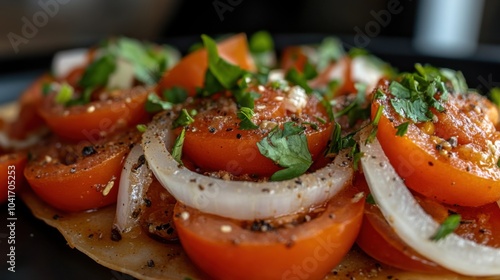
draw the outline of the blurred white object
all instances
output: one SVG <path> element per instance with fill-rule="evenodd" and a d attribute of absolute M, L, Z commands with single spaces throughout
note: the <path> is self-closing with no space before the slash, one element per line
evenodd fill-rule
<path fill-rule="evenodd" d="M 464 57 L 473 54 L 476 50 L 478 42 L 484 3 L 484 0 L 423 0 L 419 2 L 419 7 L 417 15 L 416 32 L 414 43 L 415 48 L 420 52 L 424 54 L 449 57 Z"/>
<path fill-rule="evenodd" d="M 75 68 L 79 66 L 84 65 L 88 58 L 88 49 L 82 48 L 73 49 L 61 51 L 57 52 L 54 56 L 52 63 L 52 74 L 57 78 L 62 78 L 66 76 Z"/>

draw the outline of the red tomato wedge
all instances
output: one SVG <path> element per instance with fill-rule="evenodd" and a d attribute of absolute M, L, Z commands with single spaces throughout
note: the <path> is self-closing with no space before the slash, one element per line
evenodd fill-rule
<path fill-rule="evenodd" d="M 253 231 L 243 227 L 241 222 L 206 214 L 180 204 L 175 207 L 174 214 L 175 225 L 183 247 L 193 262 L 209 275 L 215 279 L 321 279 L 335 267 L 349 250 L 355 239 L 361 224 L 364 200 L 352 200 L 358 190 L 353 187 L 347 187 L 345 191 L 338 194 L 324 207 L 324 211 L 310 221 L 290 227 L 285 227 L 267 231 Z"/>
<path fill-rule="evenodd" d="M 55 137 L 45 143 L 41 143 L 31 151 L 31 156 L 24 173 L 29 184 L 37 195 L 53 207 L 66 211 L 83 211 L 108 205 L 116 202 L 119 180 L 124 160 L 129 151 L 131 146 L 138 142 L 140 137 L 139 133 L 135 129 L 130 132 L 118 134 L 110 138 L 102 139 L 97 142 L 82 141 L 78 143 L 69 143 Z"/>
<path fill-rule="evenodd" d="M 305 133 L 308 143 L 308 147 L 314 161 L 324 152 L 330 138 L 333 127 L 331 122 L 321 123 L 318 119 L 329 120 L 326 110 L 320 101 L 313 96 L 310 97 L 308 103 L 299 114 L 290 112 L 285 109 L 285 93 L 268 87 L 262 88 L 256 91 L 262 96 L 255 100 L 255 122 L 262 128 L 250 130 L 239 129 L 240 120 L 236 114 L 236 106 L 233 100 L 224 97 L 220 97 L 204 105 L 205 108 L 197 108 L 198 113 L 194 117 L 194 121 L 186 132 L 183 149 L 185 156 L 197 166 L 208 171 L 217 171 L 222 170 L 227 171 L 234 175 L 246 174 L 269 177 L 281 168 L 271 160 L 260 153 L 257 143 L 265 137 L 273 127 L 295 119 L 296 122 L 301 122 L 306 128 Z M 314 129 L 308 124 L 315 124 Z"/>
<path fill-rule="evenodd" d="M 67 107 L 56 103 L 53 96 L 46 97 L 40 107 L 39 112 L 53 132 L 65 139 L 94 141 L 118 130 L 133 126 L 147 119 L 148 115 L 144 109 L 146 100 L 150 89 L 139 86 L 128 90 L 114 92 L 110 92 L 107 99 L 102 101 L 93 101 L 85 105 L 79 105 Z"/>
<path fill-rule="evenodd" d="M 158 91 L 160 94 L 164 90 L 177 86 L 186 89 L 191 96 L 195 94 L 197 87 L 202 87 L 204 83 L 205 73 L 208 66 L 208 61 L 206 49 L 201 49 L 191 53 L 186 56 L 177 64 L 171 69 L 164 74 L 158 85 Z M 230 63 L 237 65 L 243 69 L 251 71 L 255 71 L 256 67 L 251 57 L 248 47 L 246 35 L 242 33 L 230 37 L 218 43 L 218 52 L 221 58 L 225 59 Z"/>
<path fill-rule="evenodd" d="M 382 114 L 378 126 L 377 138 L 380 142 L 385 153 L 400 176 L 404 179 L 407 186 L 427 197 L 449 204 L 455 204 L 465 206 L 479 206 L 494 202 L 500 199 L 500 169 L 497 164 L 499 153 L 500 133 L 495 128 L 494 124 L 486 117 L 485 106 L 480 102 L 488 102 L 483 98 L 479 99 L 472 95 L 449 95 L 449 101 L 444 103 L 445 112 L 433 112 L 437 117 L 437 122 L 428 122 L 416 124 L 410 123 L 406 134 L 402 137 L 396 135 L 396 127 L 409 120 L 398 115 L 391 104 L 392 95 L 388 94 L 386 99 L 375 99 L 372 104 L 372 119 L 379 107 L 383 106 Z M 380 87 L 384 92 L 388 92 L 388 83 Z M 453 136 L 457 141 L 451 146 L 450 141 Z"/>

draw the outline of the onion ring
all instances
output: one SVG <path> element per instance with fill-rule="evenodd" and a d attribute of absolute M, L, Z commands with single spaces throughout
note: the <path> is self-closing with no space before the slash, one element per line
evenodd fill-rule
<path fill-rule="evenodd" d="M 256 182 L 224 180 L 206 176 L 192 171 L 181 165 L 175 160 L 167 149 L 172 146 L 174 138 L 171 128 L 172 121 L 175 117 L 173 112 L 164 112 L 157 115 L 149 125 L 143 136 L 142 144 L 149 167 L 163 186 L 180 202 L 204 212 L 230 218 L 245 220 L 261 219 L 280 216 L 304 210 L 308 210 L 311 206 L 319 204 L 331 198 L 352 180 L 353 172 L 351 161 L 346 151 L 339 154 L 333 162 L 313 173 L 303 175 L 294 179 L 285 181 L 260 183 Z"/>
<path fill-rule="evenodd" d="M 145 195 L 152 181 L 152 173 L 145 162 L 141 162 L 140 158 L 144 156 L 142 147 L 139 145 L 135 145 L 128 154 L 121 174 L 117 200 L 116 213 L 114 225 L 121 233 L 126 233 L 131 231 L 138 225 L 138 221 L 142 208 L 146 207 L 144 200 Z"/>
<path fill-rule="evenodd" d="M 360 134 L 360 149 L 364 154 L 360 161 L 371 192 L 385 218 L 401 239 L 419 253 L 429 259 L 452 271 L 466 275 L 475 276 L 487 276 L 500 275 L 500 249 L 478 244 L 452 233 L 437 241 L 433 241 L 431 237 L 437 230 L 439 226 L 419 205 L 389 162 L 377 138 L 371 143 L 365 143 L 371 127 L 367 127 Z"/>

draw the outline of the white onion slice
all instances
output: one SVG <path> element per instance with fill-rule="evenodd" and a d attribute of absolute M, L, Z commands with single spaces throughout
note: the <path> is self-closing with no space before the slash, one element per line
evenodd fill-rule
<path fill-rule="evenodd" d="M 260 219 L 284 215 L 306 209 L 313 205 L 321 203 L 332 197 L 351 181 L 353 174 L 352 165 L 346 153 L 341 154 L 329 165 L 311 174 L 306 174 L 288 181 L 262 183 L 224 180 L 206 176 L 193 172 L 177 163 L 167 149 L 171 147 L 174 139 L 170 129 L 173 117 L 173 113 L 164 113 L 155 117 L 144 134 L 142 144 L 149 167 L 163 186 L 178 200 L 187 205 L 205 212 L 235 219 L 245 220 Z"/>
<path fill-rule="evenodd" d="M 366 144 L 366 139 L 369 132 L 369 128 L 361 132 L 360 148 L 364 155 L 361 159 L 362 167 L 371 192 L 386 219 L 401 239 L 420 254 L 444 267 L 461 274 L 475 276 L 487 276 L 500 275 L 500 249 L 478 244 L 452 233 L 438 241 L 433 241 L 429 238 L 435 233 L 439 226 L 419 205 L 389 162 L 382 149 L 379 142 L 375 139 L 372 143 Z"/>
<path fill-rule="evenodd" d="M 140 216 L 141 209 L 146 206 L 143 199 L 152 181 L 152 174 L 146 163 L 139 166 L 137 165 L 140 157 L 144 155 L 141 145 L 135 145 L 131 150 L 127 157 L 121 174 L 117 202 L 116 213 L 114 225 L 121 233 L 129 232 L 138 225 L 138 220 Z"/>
<path fill-rule="evenodd" d="M 76 49 L 70 49 L 57 52 L 54 56 L 52 62 L 52 71 L 53 75 L 57 78 L 63 78 L 67 76 L 72 70 L 86 63 L 88 58 L 88 49 L 82 48 L 78 48 Z"/>

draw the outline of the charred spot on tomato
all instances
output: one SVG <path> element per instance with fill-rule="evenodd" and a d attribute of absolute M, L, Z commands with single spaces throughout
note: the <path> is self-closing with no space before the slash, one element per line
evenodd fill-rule
<path fill-rule="evenodd" d="M 151 268 L 155 267 L 155 262 L 151 259 L 147 261 L 147 265 L 150 269 Z"/>
<path fill-rule="evenodd" d="M 265 232 L 275 230 L 275 229 L 268 221 L 262 220 L 254 220 L 249 227 L 250 232 L 251 231 L 260 232 Z"/>
<path fill-rule="evenodd" d="M 83 157 L 87 157 L 92 155 L 98 152 L 94 149 L 94 147 L 92 146 L 87 146 L 83 147 L 82 151 L 82 155 Z"/>

